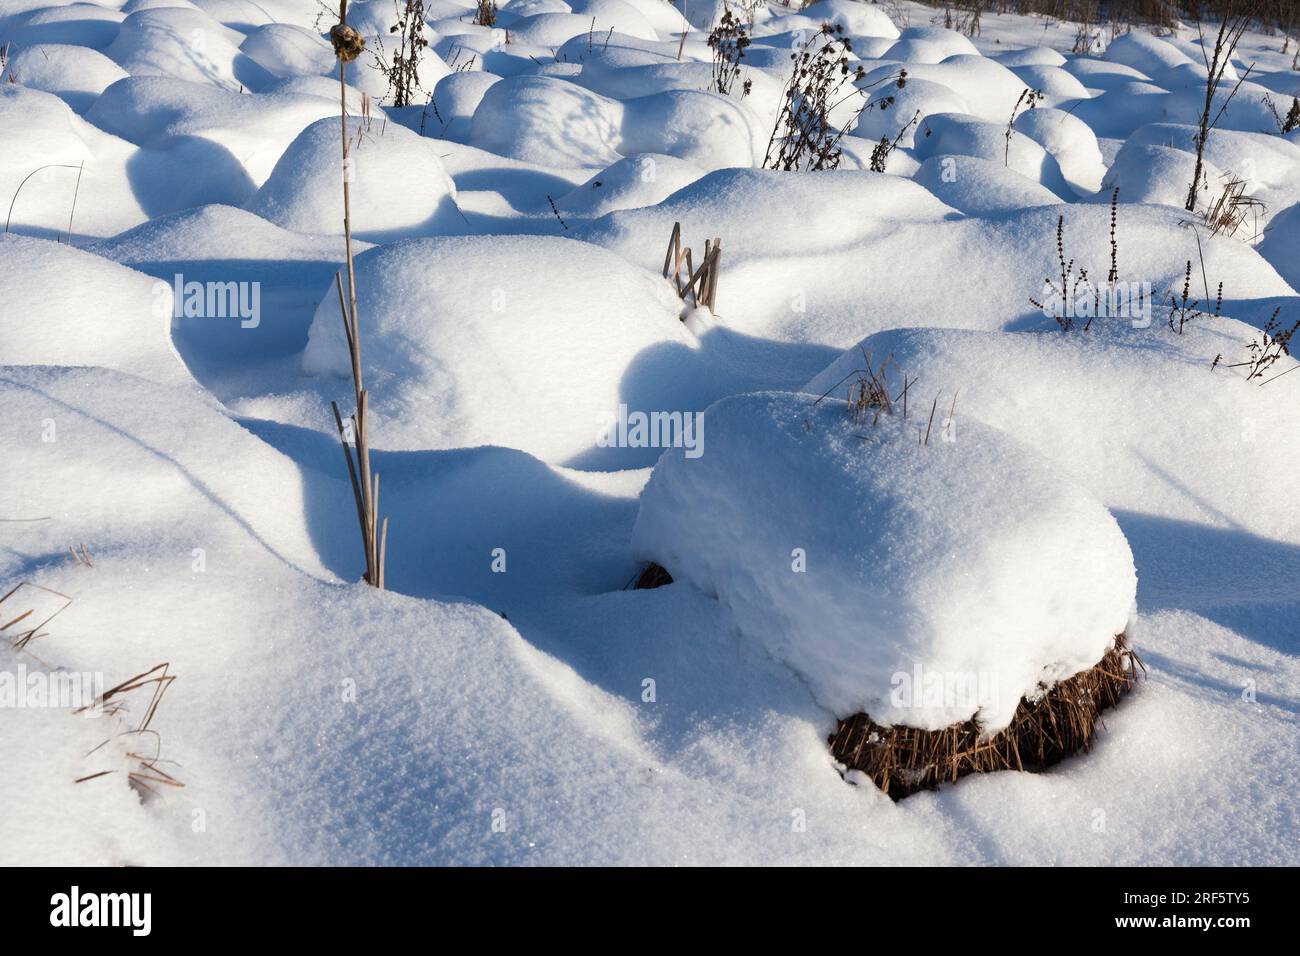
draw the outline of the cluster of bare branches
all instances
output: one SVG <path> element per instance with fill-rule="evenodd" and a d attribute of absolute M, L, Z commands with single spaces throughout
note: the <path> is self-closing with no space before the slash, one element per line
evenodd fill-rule
<path fill-rule="evenodd" d="M 1261 386 L 1298 368 L 1294 364 L 1291 369 L 1266 378 L 1267 371 L 1284 356 L 1291 357 L 1289 346 L 1296 332 L 1300 330 L 1300 319 L 1289 328 L 1283 327 L 1279 321 L 1281 306 L 1274 311 L 1257 338 L 1253 339 L 1248 347 L 1248 358 L 1242 362 L 1226 365 L 1226 368 L 1247 368 L 1247 381 L 1258 381 Z M 1211 370 L 1221 364 L 1223 355 L 1215 357 Z"/>
<path fill-rule="evenodd" d="M 383 49 L 373 53 L 375 67 L 386 76 L 393 107 L 404 107 L 412 104 L 416 92 L 421 89 L 418 79 L 418 69 L 420 58 L 429 44 L 424 32 L 424 0 L 393 0 L 398 21 L 388 31 L 398 38 L 398 47 L 392 51 L 391 59 L 385 59 Z"/>
<path fill-rule="evenodd" d="M 838 166 L 842 151 L 839 144 L 850 126 L 836 127 L 830 113 L 852 97 L 865 95 L 853 84 L 865 75 L 863 67 L 850 68 L 849 55 L 852 51 L 852 42 L 839 25 L 824 24 L 820 30 L 790 55 L 793 63 L 791 76 L 784 88 L 782 101 L 764 158 L 763 168 L 791 171 L 812 171 L 833 169 Z"/>
<path fill-rule="evenodd" d="M 1263 103 L 1271 112 L 1280 135 L 1285 135 L 1300 128 L 1300 98 L 1293 97 L 1290 108 L 1284 116 L 1280 111 L 1269 94 L 1265 94 L 1262 99 Z M 1296 56 L 1300 56 L 1300 48 L 1298 48 Z"/>
<path fill-rule="evenodd" d="M 710 33 L 707 42 L 712 52 L 712 88 L 721 94 L 728 95 L 737 81 L 745 51 L 751 42 L 746 25 L 730 11 L 726 10 L 722 18 Z M 742 98 L 750 92 L 753 82 L 747 78 L 741 85 Z"/>
<path fill-rule="evenodd" d="M 1059 268 L 1059 285 L 1053 277 L 1044 278 L 1045 289 L 1050 290 L 1051 314 L 1061 331 L 1069 332 L 1074 326 L 1075 317 L 1068 305 L 1092 289 L 1087 270 L 1081 268 L 1075 273 L 1075 260 L 1072 256 L 1067 260 L 1065 248 L 1064 215 L 1059 215 L 1056 230 L 1056 246 Z M 1044 312 L 1049 312 L 1049 303 L 1030 297 L 1030 303 Z M 1096 312 L 1094 307 L 1083 330 L 1089 329 Z M 1095 298 L 1094 305 L 1099 304 L 1100 290 L 1093 290 Z M 1112 249 L 1112 272 L 1115 268 L 1115 245 Z"/>
<path fill-rule="evenodd" d="M 884 173 L 889 155 L 897 148 L 904 135 L 919 122 L 920 110 L 916 110 L 910 121 L 903 125 L 896 136 L 891 140 L 886 136 L 882 136 L 881 140 L 874 147 L 870 158 L 869 167 L 874 172 Z"/>
<path fill-rule="evenodd" d="M 161 758 L 161 736 L 151 726 L 164 695 L 176 678 L 169 670 L 171 664 L 164 662 L 130 678 L 103 692 L 91 703 L 76 712 L 90 711 L 118 718 L 127 708 L 127 702 L 135 692 L 143 690 L 150 694 L 143 716 L 134 726 L 106 740 L 90 752 L 89 756 L 115 742 L 125 745 L 123 753 L 128 767 L 126 774 L 128 785 L 145 800 L 161 796 L 159 787 L 182 788 L 183 784 L 159 765 L 169 762 Z M 112 775 L 117 771 L 109 769 L 89 774 L 73 781 L 78 784 Z"/>
<path fill-rule="evenodd" d="M 1198 23 L 1203 61 L 1207 71 L 1205 97 L 1195 137 L 1196 157 L 1194 169 L 1184 208 L 1190 212 L 1195 210 L 1197 194 L 1202 177 L 1204 150 L 1208 138 L 1253 68 L 1253 64 L 1241 74 L 1216 111 L 1214 107 L 1216 97 L 1222 85 L 1233 55 L 1243 35 L 1255 17 L 1257 4 L 1253 2 L 1231 3 L 1226 9 L 1216 37 L 1212 52 L 1206 55 L 1206 39 Z"/>

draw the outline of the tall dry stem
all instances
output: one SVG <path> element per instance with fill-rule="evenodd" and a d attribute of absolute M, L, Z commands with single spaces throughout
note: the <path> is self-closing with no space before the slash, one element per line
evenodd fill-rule
<path fill-rule="evenodd" d="M 349 419 L 351 436 L 336 403 L 331 403 L 343 448 L 356 504 L 366 564 L 365 580 L 369 585 L 382 589 L 385 585 L 385 562 L 387 531 L 387 518 L 380 525 L 378 518 L 379 474 L 372 473 L 368 442 L 368 397 L 363 378 L 350 212 L 350 186 L 352 167 L 347 122 L 347 96 L 346 73 L 347 64 L 356 60 L 365 47 L 364 39 L 346 23 L 347 0 L 340 0 L 339 20 L 329 33 L 339 63 L 341 116 L 341 142 L 343 173 L 344 228 L 347 281 L 347 297 L 345 303 L 342 283 L 336 274 L 336 282 L 353 375 L 356 409 Z"/>

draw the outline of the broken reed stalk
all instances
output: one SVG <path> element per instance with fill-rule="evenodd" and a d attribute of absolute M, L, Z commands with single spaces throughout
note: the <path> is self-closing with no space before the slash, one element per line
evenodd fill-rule
<path fill-rule="evenodd" d="M 665 279 L 671 274 L 676 292 L 683 301 L 691 294 L 696 303 L 707 307 L 711 312 L 715 311 L 716 296 L 720 269 L 721 240 L 718 236 L 710 240 L 706 239 L 704 257 L 698 269 L 694 267 L 691 248 L 682 246 L 680 222 L 675 222 L 667 248 L 662 273 Z M 685 262 L 687 280 L 684 286 L 681 279 L 681 268 Z"/>
<path fill-rule="evenodd" d="M 381 589 L 385 587 L 385 570 L 387 518 L 380 525 L 378 516 L 379 475 L 372 472 L 368 442 L 368 394 L 364 386 L 361 358 L 355 273 L 350 220 L 350 147 L 347 124 L 346 85 L 346 65 L 356 59 L 364 49 L 364 39 L 346 23 L 347 0 L 340 0 L 339 21 L 330 31 L 331 41 L 339 63 L 343 177 L 344 231 L 348 290 L 345 303 L 341 280 L 336 272 L 336 282 L 353 375 L 356 410 L 350 417 L 352 445 L 336 403 L 331 403 L 348 467 L 358 514 L 366 566 L 365 581 L 372 586 Z"/>
<path fill-rule="evenodd" d="M 840 720 L 836 732 L 827 739 L 833 756 L 846 770 L 859 770 L 894 800 L 970 774 L 1007 770 L 1040 770 L 1076 753 L 1089 750 L 1101 712 L 1116 705 L 1136 682 L 1138 669 L 1146 669 L 1121 633 L 1098 664 L 1054 685 L 1034 701 L 1022 698 L 1009 727 L 988 737 L 973 719 L 938 730 L 925 730 L 899 725 L 887 727 L 876 724 L 865 712 Z"/>

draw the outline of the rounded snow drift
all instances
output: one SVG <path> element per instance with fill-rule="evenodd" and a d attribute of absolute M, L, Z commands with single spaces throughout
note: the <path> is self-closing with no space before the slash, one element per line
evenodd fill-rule
<path fill-rule="evenodd" d="M 405 450 L 503 445 L 552 461 L 566 461 L 599 447 L 604 426 L 620 419 L 620 404 L 632 413 L 675 408 L 693 373 L 673 356 L 695 344 L 679 318 L 681 304 L 667 281 L 595 246 L 561 238 L 492 236 L 412 240 L 379 247 L 355 259 L 374 447 Z M 302 364 L 308 373 L 352 374 L 337 294 L 331 286 L 316 310 Z M 654 447 L 630 447 L 626 450 L 643 466 Z"/>
<path fill-rule="evenodd" d="M 443 167 L 436 145 L 394 122 L 352 120 L 348 127 L 350 150 L 348 176 L 354 236 L 377 242 L 417 234 L 433 234 L 452 230 L 464 222 L 455 203 L 455 185 Z M 311 124 L 296 137 L 275 166 L 269 178 L 245 208 L 284 229 L 320 235 L 341 235 L 344 230 L 343 200 L 339 186 L 341 163 L 340 122 L 328 117 Z"/>
<path fill-rule="evenodd" d="M 848 379 L 828 397 L 796 393 L 752 393 L 726 398 L 707 409 L 697 455 L 678 448 L 664 453 L 642 495 L 632 541 L 635 557 L 655 563 L 730 607 L 740 631 L 799 674 L 818 703 L 842 719 L 865 712 L 878 724 L 938 732 L 971 721 L 989 735 L 1011 727 L 1022 704 L 1101 661 L 1126 629 L 1135 603 L 1136 577 L 1130 546 L 1109 511 L 1037 454 L 996 429 L 948 414 L 952 395 L 936 396 L 935 412 L 914 393 L 909 403 L 874 400 L 881 390 L 897 397 L 903 377 L 881 372 Z"/>

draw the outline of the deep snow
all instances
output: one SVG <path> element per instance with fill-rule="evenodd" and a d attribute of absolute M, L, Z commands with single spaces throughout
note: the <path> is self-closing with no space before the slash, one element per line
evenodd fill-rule
<path fill-rule="evenodd" d="M 24 580 L 72 599 L 22 652 L 0 641 L 0 863 L 677 863 L 1300 863 L 1295 794 L 1300 783 L 1300 518 L 1300 378 L 1286 355 L 1260 381 L 1242 363 L 1276 308 L 1286 329 L 1300 317 L 1300 131 L 1280 136 L 1264 97 L 1285 111 L 1300 84 L 1280 36 L 1248 33 L 1230 75 L 1253 68 L 1207 145 L 1206 201 L 1235 174 L 1262 203 L 1237 235 L 1213 235 L 1184 209 L 1203 70 L 1195 29 L 1101 37 L 1087 54 L 1072 53 L 1076 24 L 987 12 L 975 38 L 941 28 L 931 7 L 838 0 L 755 8 L 744 95 L 711 93 L 708 33 L 725 4 L 651 0 L 510 0 L 492 28 L 475 25 L 469 0 L 430 0 L 415 105 L 386 109 L 387 81 L 367 64 L 348 69 L 352 197 L 363 347 L 389 540 L 388 593 L 362 587 L 355 515 L 328 403 L 352 404 L 334 276 L 343 259 L 337 68 L 313 0 L 105 0 L 101 3 L 0 0 L 0 45 L 9 44 L 0 96 L 0 195 L 13 200 L 0 254 L 0 596 Z M 836 719 L 864 706 L 879 720 L 935 727 L 976 713 L 995 730 L 1023 694 L 1093 663 L 1124 628 L 1150 673 L 1107 721 L 1094 751 L 1039 774 L 990 774 L 899 802 L 840 778 L 825 746 Z M 846 29 L 866 84 L 907 71 L 890 108 L 862 114 L 833 173 L 760 170 L 793 48 L 826 21 Z M 5 698 L 5 676 L 61 669 L 118 682 L 166 660 L 177 677 L 153 719 L 160 765 L 185 785 L 145 801 L 127 785 L 124 737 L 144 708 L 91 717 Z M 1063 331 L 1031 301 L 1058 272 L 1056 238 L 1095 282 L 1108 274 L 1113 188 L 1118 187 L 1117 278 L 1152 306 Z M 659 273 L 674 222 L 699 261 L 705 239 L 724 240 L 716 315 L 681 302 Z M 870 356 L 909 381 L 909 416 L 856 423 L 845 410 L 845 381 Z M 997 677 L 978 704 L 893 705 L 891 683 L 914 669 Z M 692 425 L 689 442 L 609 442 L 652 412 Z M 350 5 L 370 48 L 391 44 L 392 0 Z M 231 288 L 248 313 L 186 310 L 186 283 Z M 1179 332 L 1166 323 L 1189 261 L 1203 313 Z M 677 580 L 653 591 L 627 589 L 646 559 L 665 564 Z M 867 169 L 873 146 L 913 118 L 881 174 Z M 0 604 L 0 625 L 28 609 L 31 587 Z M 1007 125 L 1027 86 L 1045 98 Z M 917 443 L 934 400 L 934 437 Z"/>

